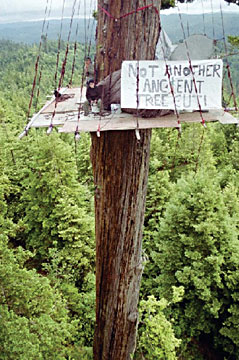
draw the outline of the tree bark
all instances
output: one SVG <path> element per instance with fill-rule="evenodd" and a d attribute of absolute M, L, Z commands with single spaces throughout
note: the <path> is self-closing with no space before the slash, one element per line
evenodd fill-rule
<path fill-rule="evenodd" d="M 96 190 L 95 197 L 96 247 L 96 324 L 94 340 L 94 360 L 130 360 L 135 349 L 138 317 L 137 309 L 141 277 L 143 269 L 142 258 L 142 233 L 147 185 L 150 146 L 151 130 L 140 130 L 141 139 L 137 140 L 134 131 L 117 131 L 101 132 L 100 139 L 93 133 L 91 155 Z M 156 46 L 159 34 L 159 19 L 160 1 L 140 0 L 99 0 L 98 32 L 97 43 L 96 66 L 101 79 L 120 68 L 123 60 L 137 60 L 154 59 Z M 112 18 L 118 18 L 123 15 L 152 3 L 156 7 L 151 6 L 116 21 Z M 111 17 L 104 12 L 102 8 L 112 15 Z"/>

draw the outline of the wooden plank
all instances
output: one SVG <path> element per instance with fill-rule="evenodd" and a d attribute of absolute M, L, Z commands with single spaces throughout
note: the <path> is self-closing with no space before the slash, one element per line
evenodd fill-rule
<path fill-rule="evenodd" d="M 137 123 L 137 119 L 135 116 L 125 113 L 121 114 L 116 114 L 106 117 L 93 116 L 91 115 L 87 117 L 82 116 L 79 122 L 75 121 L 67 122 L 59 130 L 59 132 L 64 132 L 68 133 L 75 132 L 77 125 L 79 131 L 88 132 L 86 131 L 93 132 L 97 131 L 99 124 L 101 131 L 118 130 L 127 130 L 139 128 L 139 129 L 156 128 L 169 128 L 178 126 L 176 114 L 172 114 L 161 117 L 153 118 L 138 118 L 138 126 Z M 199 111 L 190 113 L 180 113 L 180 121 L 183 123 L 198 123 L 202 121 Z M 202 114 L 206 122 L 213 121 L 218 121 L 218 117 L 223 114 L 223 111 L 218 111 L 214 112 L 206 112 Z"/>
<path fill-rule="evenodd" d="M 31 126 L 32 127 L 34 128 L 47 127 L 52 123 L 53 126 L 61 126 L 65 124 L 66 122 L 71 121 L 77 121 L 78 117 L 78 112 L 70 112 L 68 113 L 56 114 L 52 121 L 52 114 L 40 114 Z"/>
<path fill-rule="evenodd" d="M 56 114 L 53 119 L 53 123 L 52 121 L 53 126 L 58 126 L 63 125 L 67 122 L 72 122 L 70 121 L 77 122 L 78 120 L 78 111 L 74 111 L 76 112 L 60 113 L 56 113 Z M 39 114 L 37 119 L 34 122 L 31 127 L 39 128 L 40 127 L 47 127 L 51 124 L 52 118 L 52 114 L 50 113 L 46 113 L 48 114 Z M 101 118 L 97 115 L 97 116 L 92 115 L 86 116 L 83 115 L 83 112 L 80 112 L 80 121 L 83 120 L 87 120 L 87 121 L 96 119 L 97 121 Z M 121 115 L 120 113 L 120 118 L 128 118 L 130 114 L 123 113 Z M 105 116 L 104 119 L 108 120 L 115 116 L 110 114 L 109 116 Z"/>
<path fill-rule="evenodd" d="M 75 132 L 77 125 L 78 127 L 78 131 L 87 132 L 96 132 L 99 126 L 101 131 L 118 130 L 126 130 L 137 129 L 137 128 L 141 129 L 154 128 L 177 127 L 177 121 L 167 120 L 162 118 L 160 119 L 142 119 L 142 118 L 138 120 L 138 125 L 136 118 L 131 117 L 123 118 L 118 118 L 114 117 L 106 119 L 97 117 L 99 118 L 86 120 L 82 119 L 78 122 L 66 122 L 63 127 L 59 129 L 59 132 L 70 133 Z"/>
<path fill-rule="evenodd" d="M 227 112 L 224 112 L 223 115 L 218 118 L 219 122 L 224 125 L 227 124 L 239 124 L 239 119 L 235 118 L 234 116 Z"/>
<path fill-rule="evenodd" d="M 64 97 L 66 97 L 66 100 L 62 101 L 60 99 L 57 103 L 56 109 L 56 113 L 62 113 L 66 112 L 77 111 L 79 107 L 79 104 L 84 102 L 86 99 L 85 95 L 86 91 L 84 87 L 81 91 L 81 88 L 67 88 L 64 92 Z M 55 99 L 44 109 L 45 110 L 40 113 L 46 114 L 44 113 L 53 113 L 55 109 L 55 105 L 56 103 Z"/>

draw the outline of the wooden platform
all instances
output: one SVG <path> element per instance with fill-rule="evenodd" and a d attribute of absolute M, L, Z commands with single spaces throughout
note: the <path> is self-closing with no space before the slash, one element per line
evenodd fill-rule
<path fill-rule="evenodd" d="M 52 97 L 38 113 L 34 115 L 28 124 L 26 130 L 28 130 L 32 127 L 37 128 L 53 126 L 59 127 L 59 132 L 66 133 L 74 133 L 77 127 L 79 132 L 96 132 L 100 127 L 100 131 L 140 129 L 155 128 L 169 128 L 178 126 L 177 118 L 174 114 L 153 118 L 137 118 L 133 115 L 125 113 L 117 114 L 108 114 L 105 116 L 100 116 L 96 114 L 91 114 L 85 118 L 82 111 L 79 112 L 81 104 L 86 100 L 85 94 L 87 90 L 84 88 L 65 88 L 60 90 L 62 97 L 56 104 L 55 96 Z M 223 124 L 239 124 L 239 121 L 229 113 L 222 110 L 211 110 L 202 114 L 206 122 L 218 121 Z M 201 122 L 201 117 L 199 112 L 185 112 L 180 114 L 180 122 L 185 123 L 197 123 Z M 55 109 L 55 115 L 53 115 Z"/>
<path fill-rule="evenodd" d="M 86 87 L 81 88 L 64 88 L 59 91 L 62 95 L 62 99 L 60 99 L 56 102 L 55 96 L 52 97 L 38 113 L 33 116 L 30 122 L 30 127 L 36 127 L 34 128 L 44 127 L 48 127 L 52 123 L 53 126 L 58 126 L 62 125 L 67 121 L 78 116 L 79 107 L 86 99 Z M 55 117 L 52 116 L 55 109 Z"/>
<path fill-rule="evenodd" d="M 97 116 L 81 117 L 78 122 L 73 119 L 70 121 L 66 121 L 64 125 L 59 130 L 59 132 L 70 133 L 75 131 L 78 126 L 78 131 L 87 132 L 95 132 L 100 127 L 100 131 L 119 130 L 141 129 L 156 128 L 163 128 L 178 127 L 177 118 L 174 114 L 156 118 L 148 118 L 150 119 L 142 118 L 137 118 L 129 114 L 123 113 L 121 114 L 116 114 L 104 117 Z M 222 110 L 217 111 L 211 111 L 203 114 L 204 118 L 206 122 L 218 121 L 224 124 L 238 124 L 239 122 L 238 120 L 228 113 L 227 113 Z M 180 122 L 185 123 L 201 123 L 201 117 L 199 112 L 194 112 L 192 113 L 186 113 L 180 114 Z"/>

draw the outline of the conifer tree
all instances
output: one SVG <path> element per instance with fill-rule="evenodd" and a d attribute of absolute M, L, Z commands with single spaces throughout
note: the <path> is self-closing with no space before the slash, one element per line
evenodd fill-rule
<path fill-rule="evenodd" d="M 239 254 L 238 230 L 235 220 L 228 211 L 224 203 L 224 197 L 216 180 L 216 173 L 208 171 L 205 182 L 205 167 L 196 174 L 192 174 L 182 178 L 175 185 L 159 228 L 158 239 L 159 239 L 158 254 L 155 258 L 159 268 L 160 273 L 157 280 L 158 286 L 158 295 L 170 299 L 172 286 L 184 286 L 185 294 L 182 302 L 172 306 L 171 315 L 175 320 L 176 335 L 186 339 L 190 342 L 193 338 L 196 343 L 201 340 L 207 333 L 209 346 L 213 349 L 224 350 L 226 354 L 230 347 L 237 346 L 237 339 L 235 335 L 235 328 L 237 323 L 233 320 L 238 312 L 237 297 L 233 292 L 238 285 L 237 277 Z"/>

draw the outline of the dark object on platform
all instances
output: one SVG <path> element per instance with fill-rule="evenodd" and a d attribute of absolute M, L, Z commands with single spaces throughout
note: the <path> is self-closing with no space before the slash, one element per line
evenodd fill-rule
<path fill-rule="evenodd" d="M 69 98 L 73 98 L 74 96 L 74 94 L 61 94 L 59 91 L 55 90 L 54 93 L 56 100 L 57 103 L 62 102 L 69 99 Z"/>
<path fill-rule="evenodd" d="M 54 93 L 54 94 L 56 98 L 60 98 L 61 97 L 61 93 L 59 91 L 55 90 Z"/>

